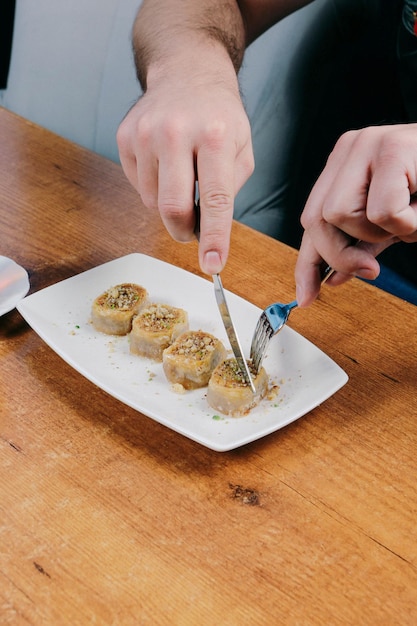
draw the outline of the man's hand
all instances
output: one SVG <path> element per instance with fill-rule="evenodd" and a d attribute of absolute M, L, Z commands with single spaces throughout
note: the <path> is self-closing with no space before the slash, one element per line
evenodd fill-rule
<path fill-rule="evenodd" d="M 193 239 L 195 183 L 198 179 L 201 211 L 200 265 L 207 274 L 219 273 L 227 259 L 235 195 L 253 171 L 253 156 L 249 123 L 237 90 L 232 90 L 226 85 L 210 83 L 206 80 L 187 87 L 166 81 L 154 88 L 150 88 L 129 113 L 119 128 L 118 141 L 122 165 L 129 180 L 139 193 L 145 205 L 158 210 L 167 229 L 175 240 L 184 242 Z"/>
<path fill-rule="evenodd" d="M 321 272 L 324 265 L 329 265 L 338 272 L 328 281 L 334 285 L 341 284 L 353 276 L 370 279 L 376 278 L 379 272 L 379 265 L 375 258 L 382 250 L 398 241 L 417 242 L 417 201 L 413 196 L 417 191 L 417 124 L 374 127 L 346 133 L 339 139 L 323 171 L 311 193 L 301 217 L 301 223 L 305 230 L 296 267 L 297 299 L 301 307 L 309 305 L 319 293 Z"/>
<path fill-rule="evenodd" d="M 193 238 L 195 185 L 198 180 L 201 212 L 199 256 L 201 269 L 210 275 L 219 272 L 224 268 L 229 250 L 235 195 L 252 173 L 254 165 L 250 125 L 240 97 L 236 69 L 228 47 L 216 39 L 217 26 L 205 24 L 209 15 L 203 6 L 193 1 L 181 4 L 187 19 L 171 18 L 177 22 L 175 28 L 170 28 L 169 11 L 162 13 L 162 25 L 157 19 L 162 10 L 161 6 L 158 13 L 150 3 L 144 4 L 146 11 L 138 14 L 136 43 L 139 50 L 145 39 L 152 62 L 148 63 L 148 52 L 143 52 L 141 57 L 145 62 L 141 72 L 146 72 L 146 90 L 144 95 L 130 111 L 120 126 L 117 137 L 121 162 L 127 177 L 139 193 L 145 205 L 159 211 L 169 233 L 178 241 L 189 241 Z M 219 22 L 223 17 L 231 24 L 236 16 L 234 35 L 229 41 L 240 41 L 244 45 L 242 20 L 237 5 L 230 2 L 230 10 L 226 10 L 226 4 L 219 6 L 214 16 Z M 149 35 L 156 19 L 160 35 L 155 45 Z M 187 28 L 182 24 L 195 24 L 194 28 Z M 205 26 L 198 28 L 200 18 Z"/>

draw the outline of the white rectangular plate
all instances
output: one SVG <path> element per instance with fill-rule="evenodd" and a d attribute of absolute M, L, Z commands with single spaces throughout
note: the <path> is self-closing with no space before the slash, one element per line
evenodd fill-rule
<path fill-rule="evenodd" d="M 332 395 L 348 381 L 347 375 L 336 363 L 309 341 L 287 326 L 271 341 L 264 364 L 272 382 L 280 386 L 278 394 L 271 400 L 266 399 L 246 416 L 235 418 L 219 415 L 206 402 L 206 389 L 175 393 L 166 379 L 161 364 L 130 354 L 128 337 L 113 337 L 96 332 L 90 321 L 90 312 L 93 299 L 112 286 L 125 282 L 134 282 L 146 288 L 152 301 L 161 302 L 183 308 L 188 312 L 191 329 L 201 329 L 213 334 L 224 342 L 226 349 L 230 348 L 216 303 L 212 282 L 169 264 L 142 254 L 134 253 L 104 264 L 44 289 L 23 299 L 17 308 L 29 324 L 52 349 L 81 374 L 114 397 L 147 416 L 217 452 L 231 450 L 276 431 L 307 413 Z M 229 307 L 245 355 L 249 356 L 251 337 L 261 310 L 233 293 L 226 291 Z"/>

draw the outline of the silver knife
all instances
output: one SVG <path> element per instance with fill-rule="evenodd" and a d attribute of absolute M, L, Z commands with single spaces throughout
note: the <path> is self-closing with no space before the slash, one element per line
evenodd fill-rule
<path fill-rule="evenodd" d="M 253 393 L 257 392 L 246 360 L 243 355 L 239 340 L 233 324 L 227 303 L 221 279 L 219 273 L 212 276 L 214 282 L 215 294 L 216 299 L 222 320 L 230 343 L 239 368 L 246 382 L 250 386 Z M 195 204 L 196 220 L 194 232 L 196 237 L 199 241 L 200 229 L 200 211 L 199 200 Z"/>
<path fill-rule="evenodd" d="M 225 328 L 235 357 L 239 368 L 247 384 L 249 384 L 253 393 L 257 393 L 254 385 L 247 362 L 244 357 L 230 314 L 225 296 L 221 279 L 219 274 L 214 274 L 213 279 L 216 299 L 223 323 Z"/>

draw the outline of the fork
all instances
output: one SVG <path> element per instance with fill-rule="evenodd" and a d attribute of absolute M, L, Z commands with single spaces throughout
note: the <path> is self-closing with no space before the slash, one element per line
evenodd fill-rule
<path fill-rule="evenodd" d="M 288 320 L 291 310 L 298 306 L 297 300 L 294 300 L 288 304 L 278 303 L 274 303 L 268 306 L 261 314 L 258 320 L 251 343 L 250 357 L 254 370 L 258 373 L 267 350 L 270 340 L 281 330 Z M 321 283 L 322 286 L 335 271 L 329 265 L 325 271 Z"/>

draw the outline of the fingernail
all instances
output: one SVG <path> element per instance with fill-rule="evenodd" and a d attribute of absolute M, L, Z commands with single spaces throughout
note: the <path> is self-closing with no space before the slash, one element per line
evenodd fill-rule
<path fill-rule="evenodd" d="M 222 270 L 222 266 L 220 256 L 217 251 L 207 251 L 204 256 L 204 270 L 209 274 L 214 274 L 218 273 Z"/>

